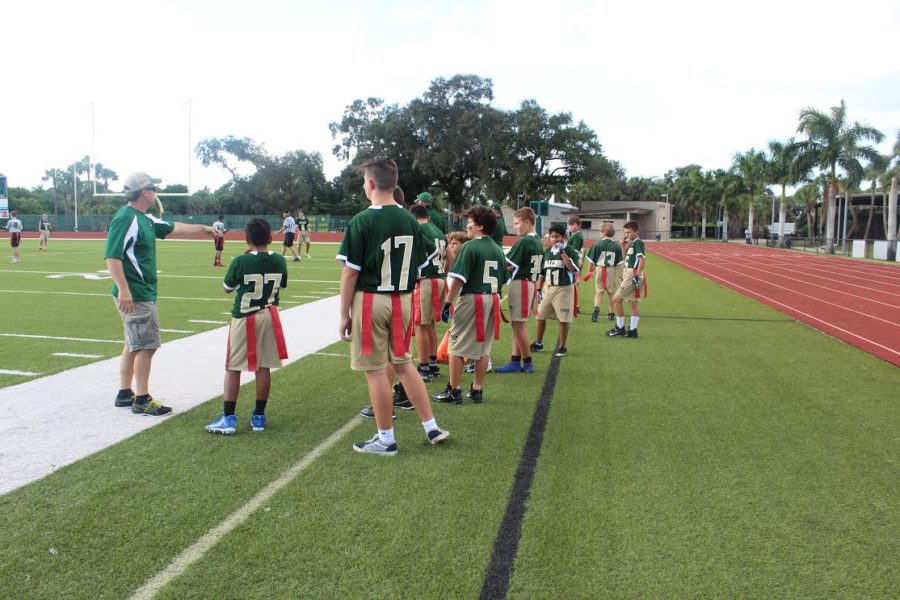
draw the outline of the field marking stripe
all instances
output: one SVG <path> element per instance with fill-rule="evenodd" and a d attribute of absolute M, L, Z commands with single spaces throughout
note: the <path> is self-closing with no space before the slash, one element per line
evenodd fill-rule
<path fill-rule="evenodd" d="M 0 273 L 38 274 L 39 275 L 55 275 L 84 276 L 85 272 L 55 271 L 37 271 L 13 269 L 0 269 Z M 198 279 L 205 279 L 222 280 L 224 276 L 196 275 L 179 275 L 159 273 L 157 278 L 175 278 Z M 294 279 L 291 279 L 291 283 L 322 283 L 333 284 L 333 280 Z M 111 280 L 100 280 L 102 281 L 112 281 Z"/>
<path fill-rule="evenodd" d="M 209 320 L 193 319 L 188 320 L 189 323 L 210 324 L 218 324 L 222 325 L 228 323 L 225 321 Z"/>
<path fill-rule="evenodd" d="M 785 309 L 804 316 L 825 326 L 851 336 L 896 355 L 900 357 L 900 352 L 894 349 L 883 345 L 842 328 L 834 324 L 819 318 L 800 310 L 795 307 L 788 305 L 719 276 L 714 275 L 695 266 L 691 266 L 672 257 L 665 257 L 670 261 L 675 263 L 704 277 L 731 288 L 741 290 L 747 295 L 784 307 Z M 827 330 L 819 329 L 825 333 L 828 334 Z M 864 347 L 859 350 L 867 351 Z"/>
<path fill-rule="evenodd" d="M 83 358 L 102 358 L 102 355 L 88 354 L 73 353 L 61 352 L 56 352 L 51 354 L 54 356 L 68 357 Z"/>
<path fill-rule="evenodd" d="M 559 356 L 554 356 L 551 360 L 516 473 L 505 514 L 497 533 L 492 552 L 490 564 L 485 574 L 480 596 L 482 600 L 502 599 L 506 598 L 515 560 L 517 556 L 523 523 L 540 452 L 561 360 Z"/>
<path fill-rule="evenodd" d="M 285 486 L 290 483 L 303 471 L 361 422 L 363 418 L 355 416 L 261 490 L 245 504 L 207 532 L 175 558 L 162 570 L 147 581 L 129 597 L 135 600 L 151 598 L 166 585 L 183 573 L 194 563 L 204 556 L 216 543 L 245 521 L 266 502 Z"/>
<path fill-rule="evenodd" d="M 8 375 L 27 376 L 31 376 L 40 375 L 41 373 L 23 371 L 13 370 L 0 369 L 0 375 Z"/>
<path fill-rule="evenodd" d="M 351 356 L 348 354 L 335 353 L 321 352 L 316 352 L 312 354 L 319 356 L 340 357 L 344 358 L 348 358 Z"/>
<path fill-rule="evenodd" d="M 113 343 L 121 345 L 123 344 L 123 340 L 107 340 L 83 338 L 72 337 L 52 336 L 25 334 L 0 333 L 0 337 L 12 337 L 36 339 L 74 341 L 97 343 Z"/>

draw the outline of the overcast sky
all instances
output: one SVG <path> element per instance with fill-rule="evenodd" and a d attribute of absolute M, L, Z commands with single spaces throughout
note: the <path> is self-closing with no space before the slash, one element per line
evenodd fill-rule
<path fill-rule="evenodd" d="M 433 79 L 466 72 L 493 79 L 496 107 L 515 110 L 524 99 L 535 99 L 550 112 L 566 111 L 595 130 L 608 158 L 619 161 L 629 176 L 658 176 L 675 167 L 696 162 L 706 168 L 727 168 L 734 153 L 794 135 L 800 109 L 811 106 L 824 111 L 846 99 L 850 118 L 879 128 L 888 138 L 878 149 L 887 153 L 900 129 L 900 0 L 760 1 L 739 3 L 707 0 L 608 2 L 576 0 L 401 1 L 175 0 L 167 1 L 83 0 L 72 2 L 32 0 L 3 11 L 0 170 L 13 186 L 36 187 L 46 169 L 65 166 L 87 153 L 123 176 L 140 169 L 169 183 L 187 183 L 190 172 L 194 189 L 220 186 L 228 173 L 189 160 L 189 147 L 205 137 L 250 137 L 275 154 L 298 149 L 321 152 L 330 178 L 344 166 L 332 157 L 328 123 L 340 120 L 345 106 L 357 98 L 378 97 L 401 105 L 422 94 Z"/>

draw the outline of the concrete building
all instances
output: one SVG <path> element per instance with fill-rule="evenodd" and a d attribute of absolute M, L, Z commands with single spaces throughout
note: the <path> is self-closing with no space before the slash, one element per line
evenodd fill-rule
<path fill-rule="evenodd" d="M 657 240 L 668 241 L 671 237 L 671 225 L 672 205 L 666 202 L 648 201 L 584 201 L 580 209 L 573 209 L 561 212 L 560 220 L 565 223 L 571 215 L 581 217 L 583 235 L 586 240 L 596 240 L 600 238 L 599 230 L 602 223 L 611 223 L 619 237 L 626 222 L 632 220 L 637 221 L 641 229 L 641 237 L 646 240 Z"/>

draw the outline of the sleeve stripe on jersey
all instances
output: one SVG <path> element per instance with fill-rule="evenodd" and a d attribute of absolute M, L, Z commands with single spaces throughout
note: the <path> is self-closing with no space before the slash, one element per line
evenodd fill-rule
<path fill-rule="evenodd" d="M 226 284 L 223 283 L 223 286 L 226 291 L 230 292 L 235 290 L 238 286 L 231 287 Z"/>
<path fill-rule="evenodd" d="M 346 266 L 357 271 L 362 271 L 362 267 L 354 264 L 348 261 L 347 257 L 340 254 L 336 256 L 336 260 L 343 263 Z"/>
<path fill-rule="evenodd" d="M 509 281 L 512 281 L 516 276 L 520 268 L 519 265 L 514 262 L 507 257 L 506 262 L 514 267 L 512 272 L 510 276 L 509 277 Z"/>
<path fill-rule="evenodd" d="M 450 272 L 447 276 L 449 278 L 453 278 L 461 280 L 463 283 L 467 283 L 467 279 L 463 276 L 457 273 Z"/>

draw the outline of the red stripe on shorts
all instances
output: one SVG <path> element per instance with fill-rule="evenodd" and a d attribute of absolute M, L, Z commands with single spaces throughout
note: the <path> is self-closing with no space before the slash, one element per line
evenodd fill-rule
<path fill-rule="evenodd" d="M 439 284 L 438 279 L 432 277 L 431 281 L 432 289 L 432 294 L 433 314 L 434 320 L 440 319 L 441 309 L 441 302 L 439 288 Z"/>
<path fill-rule="evenodd" d="M 270 305 L 268 308 L 271 316 L 272 324 L 275 337 L 276 345 L 280 359 L 284 360 L 288 358 L 288 353 L 286 347 L 286 343 L 278 310 L 276 306 Z"/>
<path fill-rule="evenodd" d="M 248 371 L 252 372 L 257 370 L 257 359 L 255 314 L 251 314 L 245 318 L 247 351 Z"/>
<path fill-rule="evenodd" d="M 362 321 L 361 343 L 362 355 L 367 356 L 372 354 L 372 307 L 374 294 L 371 292 L 363 292 L 363 302 L 361 319 Z"/>
<path fill-rule="evenodd" d="M 500 301 L 499 294 L 493 292 L 492 297 L 492 304 L 494 332 L 494 339 L 499 341 L 500 335 Z"/>
<path fill-rule="evenodd" d="M 526 301 L 528 297 L 527 293 L 528 287 L 528 280 L 522 278 L 521 283 L 521 304 L 522 302 L 521 311 L 521 317 L 528 318 L 531 303 Z"/>
<path fill-rule="evenodd" d="M 601 285 L 603 290 L 607 290 L 607 267 L 603 264 L 601 271 Z"/>
<path fill-rule="evenodd" d="M 477 342 L 481 343 L 485 342 L 484 311 L 482 298 L 483 298 L 481 294 L 473 294 L 475 323 L 476 327 L 476 338 Z"/>
<path fill-rule="evenodd" d="M 392 311 L 392 326 L 391 336 L 393 339 L 393 347 L 394 355 L 398 357 L 406 355 L 406 349 L 405 345 L 406 335 L 404 328 L 401 296 L 397 293 L 391 293 Z"/>
<path fill-rule="evenodd" d="M 414 324 L 418 325 L 422 325 L 422 316 L 420 302 L 421 304 L 421 280 L 417 281 L 417 282 L 413 292 L 413 308 L 412 315 Z"/>

